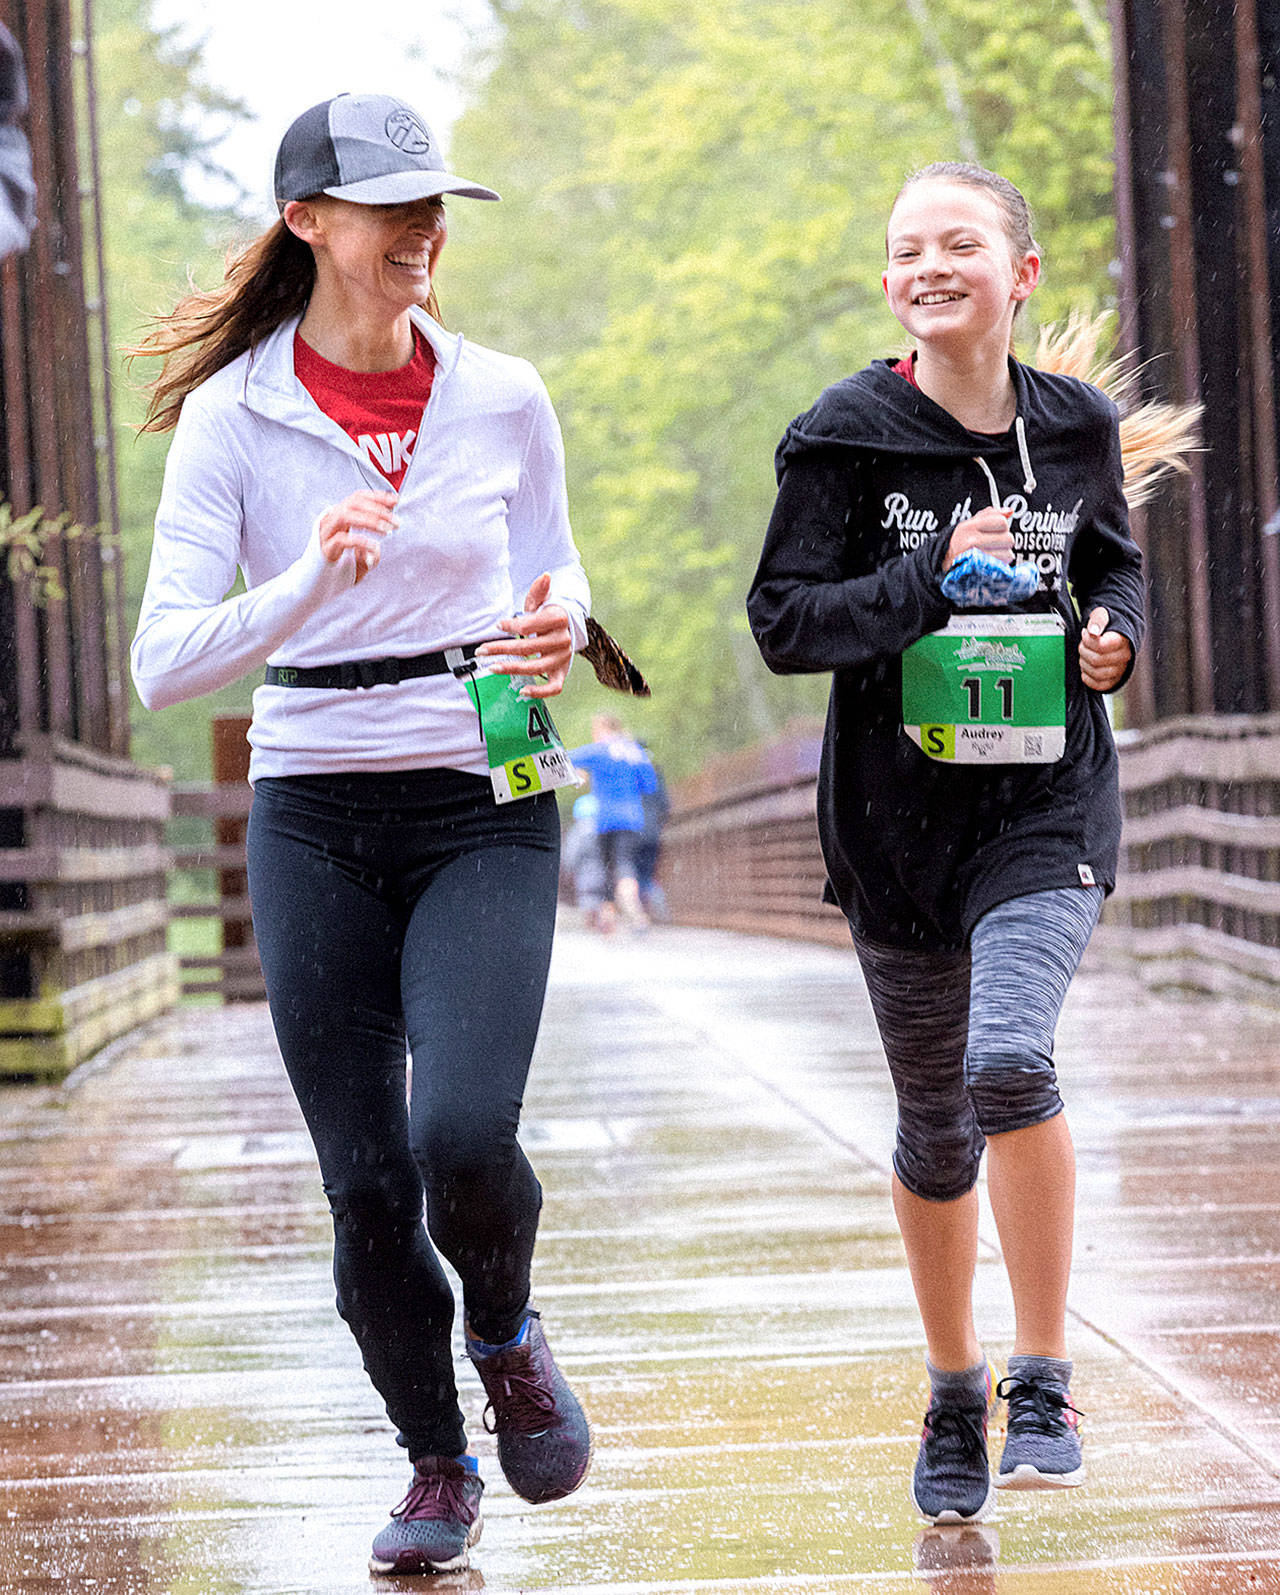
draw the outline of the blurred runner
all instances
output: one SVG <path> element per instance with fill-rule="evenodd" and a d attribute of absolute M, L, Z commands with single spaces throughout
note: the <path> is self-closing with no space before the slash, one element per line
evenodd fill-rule
<path fill-rule="evenodd" d="M 575 800 L 572 810 L 572 822 L 564 843 L 563 860 L 574 884 L 575 902 L 589 927 L 607 933 L 615 928 L 616 914 L 609 896 L 608 876 L 597 827 L 598 800 L 593 792 L 585 792 Z"/>
<path fill-rule="evenodd" d="M 644 797 L 657 791 L 658 779 L 654 766 L 642 746 L 625 731 L 618 717 L 603 712 L 592 718 L 592 742 L 571 752 L 572 763 L 590 776 L 591 790 L 597 800 L 596 825 L 607 876 L 608 896 L 625 920 L 636 928 L 648 923 L 641 899 L 637 871 L 637 849 L 645 831 Z"/>
<path fill-rule="evenodd" d="M 665 893 L 658 877 L 663 832 L 670 810 L 669 795 L 660 769 L 653 763 L 655 787 L 641 795 L 645 826 L 636 845 L 636 862 L 637 880 L 641 901 L 650 919 L 665 924 L 669 916 Z M 653 760 L 647 746 L 640 744 L 643 751 Z"/>

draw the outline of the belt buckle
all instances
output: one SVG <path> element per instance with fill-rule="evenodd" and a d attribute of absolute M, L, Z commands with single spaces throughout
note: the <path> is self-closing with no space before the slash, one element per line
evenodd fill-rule
<path fill-rule="evenodd" d="M 477 674 L 481 662 L 473 657 L 467 658 L 463 647 L 452 647 L 444 650 L 444 659 L 447 667 L 457 679 L 462 680 Z"/>
<path fill-rule="evenodd" d="M 381 683 L 385 678 L 379 670 L 377 661 L 371 660 L 361 660 L 353 662 L 359 688 L 371 688 Z"/>

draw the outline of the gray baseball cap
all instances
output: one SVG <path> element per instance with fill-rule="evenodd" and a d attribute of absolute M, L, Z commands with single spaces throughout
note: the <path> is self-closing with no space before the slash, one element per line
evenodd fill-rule
<path fill-rule="evenodd" d="M 285 134 L 276 159 L 274 189 L 278 206 L 319 193 L 362 204 L 395 204 L 448 193 L 487 200 L 499 200 L 495 191 L 446 171 L 438 143 L 423 120 L 404 102 L 386 95 L 343 94 L 310 108 L 295 120 Z"/>

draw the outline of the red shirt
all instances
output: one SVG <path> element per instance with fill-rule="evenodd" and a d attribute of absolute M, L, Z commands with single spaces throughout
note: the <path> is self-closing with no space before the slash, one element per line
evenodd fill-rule
<path fill-rule="evenodd" d="M 903 377 L 913 386 L 919 388 L 915 373 L 914 355 L 908 355 L 895 364 L 892 368 L 893 372 Z"/>
<path fill-rule="evenodd" d="M 393 370 L 369 373 L 352 371 L 326 360 L 295 333 L 294 367 L 297 377 L 321 409 L 342 427 L 395 490 L 399 489 L 412 454 L 434 377 L 435 357 L 429 341 L 414 327 L 414 354 L 407 364 Z"/>

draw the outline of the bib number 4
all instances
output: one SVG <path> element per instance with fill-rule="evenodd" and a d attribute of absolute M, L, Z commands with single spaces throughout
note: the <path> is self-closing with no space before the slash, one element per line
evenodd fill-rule
<path fill-rule="evenodd" d="M 466 682 L 481 721 L 491 782 L 496 803 L 504 804 L 578 782 L 578 776 L 569 760 L 548 709 L 540 699 L 521 700 L 517 683 L 509 675 L 474 675 Z"/>

